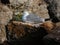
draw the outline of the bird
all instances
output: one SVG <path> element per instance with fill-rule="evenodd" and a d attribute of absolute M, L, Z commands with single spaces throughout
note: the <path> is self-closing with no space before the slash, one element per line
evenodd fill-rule
<path fill-rule="evenodd" d="M 30 11 L 30 12 L 26 10 L 23 12 L 23 14 L 22 18 L 23 22 L 30 23 L 35 23 L 33 24 L 41 23 L 45 22 L 45 19 L 35 14 Z"/>

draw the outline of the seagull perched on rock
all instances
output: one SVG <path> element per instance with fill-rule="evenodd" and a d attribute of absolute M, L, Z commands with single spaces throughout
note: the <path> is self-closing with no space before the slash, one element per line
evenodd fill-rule
<path fill-rule="evenodd" d="M 25 10 L 23 13 L 23 15 L 22 20 L 27 23 L 41 23 L 45 22 L 45 19 L 36 15 L 37 14 L 30 13 L 30 12 Z"/>

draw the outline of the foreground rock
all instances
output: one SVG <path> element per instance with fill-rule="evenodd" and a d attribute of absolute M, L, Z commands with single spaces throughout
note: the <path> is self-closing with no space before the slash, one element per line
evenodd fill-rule
<path fill-rule="evenodd" d="M 43 44 L 42 41 L 42 39 L 47 33 L 45 29 L 41 27 L 36 27 L 32 24 L 25 23 L 16 21 L 11 21 L 13 22 L 8 23 L 7 28 L 7 37 L 8 41 L 10 44 L 14 44 L 19 45 L 17 44 L 26 45 L 32 45 L 37 44 L 35 45 L 39 44 Z M 37 42 L 36 43 L 36 41 L 37 41 Z"/>
<path fill-rule="evenodd" d="M 52 33 L 49 34 L 43 38 L 44 44 L 47 45 L 60 45 L 60 27 L 60 23 L 55 24 L 57 25 L 55 28 L 56 29 L 53 29 Z M 59 24 L 59 25 L 58 25 L 58 24 Z"/>

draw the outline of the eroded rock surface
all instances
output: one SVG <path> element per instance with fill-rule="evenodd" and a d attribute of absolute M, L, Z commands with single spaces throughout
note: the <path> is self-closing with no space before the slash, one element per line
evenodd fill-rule
<path fill-rule="evenodd" d="M 20 10 L 24 11 L 25 9 L 31 11 L 36 14 L 40 16 L 41 17 L 45 18 L 49 18 L 48 10 L 47 9 L 47 5 L 44 0 L 10 0 L 10 4 L 15 8 L 16 8 L 18 9 L 16 10 Z M 17 8 L 18 6 L 20 8 Z M 19 11 L 19 12 L 20 12 L 21 11 Z"/>
<path fill-rule="evenodd" d="M 56 25 L 52 32 L 45 36 L 43 39 L 45 45 L 60 45 L 60 22 L 58 23 L 56 23 Z"/>
<path fill-rule="evenodd" d="M 44 44 L 42 43 L 42 37 L 44 37 L 47 34 L 46 30 L 43 28 L 42 27 L 35 27 L 35 26 L 33 26 L 33 24 L 29 24 L 29 23 L 23 23 L 23 22 L 13 21 L 13 22 L 8 23 L 8 25 L 7 25 L 7 38 L 9 43 L 10 42 L 11 44 L 16 44 L 17 45 L 17 44 L 21 44 L 22 45 L 23 44 L 23 45 L 28 45 L 29 44 L 29 45 L 32 45 L 32 44 L 34 45 L 35 44 L 37 45 L 37 44 Z M 38 41 L 36 42 L 36 41 Z M 15 42 L 15 43 L 14 43 Z M 37 42 L 38 42 L 38 43 Z M 40 43 L 39 42 L 40 42 Z"/>
<path fill-rule="evenodd" d="M 8 7 L 2 4 L 0 4 L 0 43 L 2 43 L 7 39 L 6 36 L 6 32 L 5 25 L 7 25 L 7 24 L 12 18 L 13 13 L 12 12 Z"/>

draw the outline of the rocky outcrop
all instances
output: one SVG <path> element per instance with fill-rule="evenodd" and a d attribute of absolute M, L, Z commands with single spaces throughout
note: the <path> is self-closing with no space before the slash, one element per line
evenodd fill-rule
<path fill-rule="evenodd" d="M 42 24 L 41 25 L 42 28 L 43 26 L 44 30 L 45 28 L 48 33 L 51 33 L 56 26 L 56 24 L 50 21 L 47 21 L 45 22 Z"/>
<path fill-rule="evenodd" d="M 28 6 L 28 10 L 30 10 L 34 13 L 44 18 L 49 18 L 48 10 L 47 9 L 47 5 L 44 0 L 30 0 L 26 3 L 30 2 L 28 3 L 30 4 L 26 6 Z"/>
<path fill-rule="evenodd" d="M 0 4 L 0 44 L 4 42 L 4 45 L 6 45 L 6 43 L 13 45 L 20 45 L 18 44 L 23 45 L 35 45 L 40 44 L 41 45 L 42 44 L 43 45 L 43 41 L 45 45 L 60 45 L 60 25 L 59 27 L 60 23 L 54 24 L 56 23 L 52 23 L 55 22 L 56 22 L 60 21 L 60 14 L 59 16 L 60 10 L 59 11 L 60 7 L 60 1 L 58 0 L 7 0 L 9 1 L 5 0 L 6 1 L 2 0 L 1 1 L 1 3 L 4 3 L 2 4 Z M 49 15 L 51 19 L 53 22 L 50 21 L 45 22 L 41 24 L 31 24 L 15 21 L 8 22 L 12 19 L 12 15 L 15 15 L 15 13 L 18 13 L 19 17 L 18 15 L 17 17 L 19 20 L 20 16 L 19 18 L 20 14 L 21 16 L 22 14 L 25 9 L 32 12 L 33 13 L 34 13 L 46 19 L 47 18 L 49 18 Z M 5 4 L 10 4 L 10 5 L 14 12 L 12 14 L 12 12 Z M 6 29 L 5 27 L 6 24 Z"/>
<path fill-rule="evenodd" d="M 8 22 L 12 19 L 13 13 L 8 7 L 2 4 L 0 4 L 0 24 L 7 25 Z"/>
<path fill-rule="evenodd" d="M 29 0 L 9 0 L 12 5 L 15 4 L 13 5 L 18 5 L 22 3 L 22 4 L 26 2 L 27 1 Z"/>
<path fill-rule="evenodd" d="M 50 33 L 43 38 L 44 44 L 47 45 L 60 45 L 60 23 L 57 23 L 55 28 L 53 29 L 52 33 Z M 58 26 L 58 24 L 59 24 L 59 25 Z"/>
<path fill-rule="evenodd" d="M 49 6 L 47 7 L 49 12 L 50 18 L 51 18 L 53 22 L 57 22 L 60 21 L 60 10 L 59 12 L 60 8 L 60 0 L 45 0 L 47 4 L 48 2 Z"/>
<path fill-rule="evenodd" d="M 37 44 L 42 44 L 43 45 L 43 42 L 42 39 L 44 36 L 47 35 L 48 33 L 51 33 L 53 28 L 54 29 L 55 25 L 52 22 L 49 22 L 49 21 L 48 22 L 45 22 L 41 24 L 29 24 L 29 23 L 23 23 L 23 22 L 19 22 L 19 21 L 12 21 L 10 22 L 6 25 L 6 30 L 5 30 L 5 25 L 1 25 L 1 27 L 0 28 L 3 29 L 0 32 L 2 32 L 0 34 L 1 37 L 0 38 L 1 41 L 0 42 L 0 44 L 3 43 L 3 45 L 18 45 L 19 43 L 20 45 L 28 45 L 29 44 L 29 45 L 34 45 L 34 44 L 37 45 Z M 5 38 L 5 36 L 8 36 Z M 58 25 L 58 24 L 55 24 Z M 6 39 L 7 38 L 7 40 Z M 39 26 L 38 25 L 39 25 Z M 37 27 L 38 26 L 38 27 Z M 36 42 L 37 41 L 37 42 Z"/>
<path fill-rule="evenodd" d="M 32 45 L 37 44 L 35 45 L 40 44 L 42 43 L 43 45 L 42 40 L 42 39 L 47 33 L 45 29 L 39 26 L 40 27 L 36 27 L 32 25 L 34 24 L 25 23 L 16 21 L 11 21 L 13 22 L 8 23 L 6 30 L 7 28 L 7 38 L 9 43 L 11 44 L 17 44 L 15 45 L 19 44 L 24 45 L 29 45 L 27 44 Z M 36 41 L 37 41 L 37 42 L 36 43 Z M 16 43 L 14 43 L 14 42 L 15 42 Z M 39 42 L 40 42 L 40 43 L 39 44 Z"/>
<path fill-rule="evenodd" d="M 13 13 L 12 12 L 8 7 L 2 4 L 0 4 L 0 43 L 2 43 L 7 39 L 6 36 L 6 32 L 5 25 L 7 25 L 7 24 L 12 18 Z"/>
<path fill-rule="evenodd" d="M 22 13 L 22 11 L 26 10 L 24 9 L 31 11 L 33 12 L 31 13 L 34 13 L 40 16 L 41 17 L 45 18 L 49 18 L 48 10 L 47 9 L 47 5 L 44 0 L 10 0 L 10 4 L 15 8 L 16 8 L 17 11 L 21 13 Z"/>

